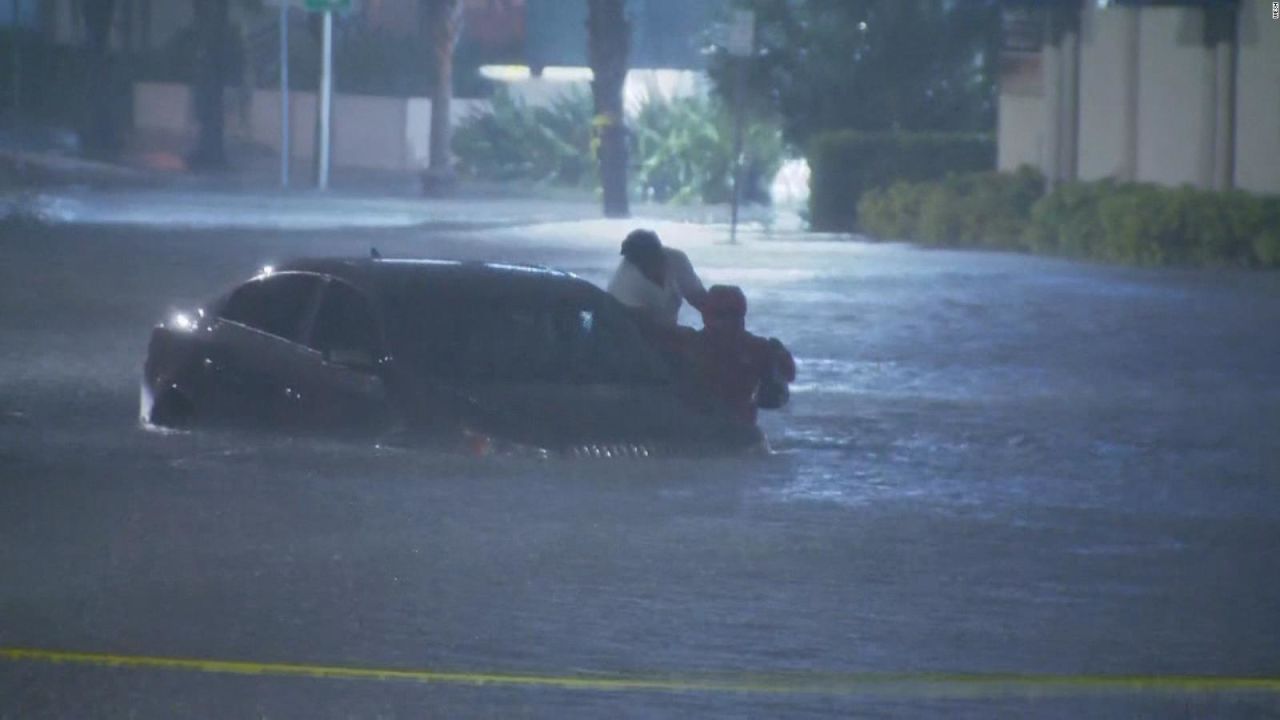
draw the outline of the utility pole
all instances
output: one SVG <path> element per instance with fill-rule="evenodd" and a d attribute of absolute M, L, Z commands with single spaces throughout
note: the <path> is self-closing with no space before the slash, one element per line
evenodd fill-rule
<path fill-rule="evenodd" d="M 327 191 L 329 180 L 332 92 L 332 45 L 333 17 L 332 10 L 325 10 L 323 16 L 322 45 L 322 60 L 320 90 L 320 132 L 318 189 Z"/>
<path fill-rule="evenodd" d="M 319 89 L 317 171 L 317 189 L 324 190 L 328 189 L 330 168 L 333 70 L 333 15 L 335 11 L 347 12 L 351 9 L 352 0 L 303 0 L 305 10 L 322 13 L 322 49 L 320 85 Z"/>
<path fill-rule="evenodd" d="M 728 41 L 728 50 L 735 66 L 733 164 L 730 244 L 736 243 L 736 234 L 741 196 L 743 141 L 745 117 L 745 98 L 747 87 L 747 64 L 754 51 L 754 12 L 749 10 L 734 10 Z"/>

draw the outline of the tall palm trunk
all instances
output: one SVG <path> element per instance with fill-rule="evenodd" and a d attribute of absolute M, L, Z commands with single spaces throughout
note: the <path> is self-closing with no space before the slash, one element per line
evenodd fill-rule
<path fill-rule="evenodd" d="M 603 193 L 603 212 L 606 217 L 627 217 L 629 213 L 627 190 L 627 174 L 628 154 L 623 102 L 623 88 L 626 76 L 630 41 L 630 25 L 625 16 L 624 0 L 588 0 L 587 28 L 589 61 L 593 72 L 592 88 L 598 144 L 599 167 Z"/>
<path fill-rule="evenodd" d="M 453 55 L 462 26 L 463 6 L 461 0 L 427 0 L 427 19 L 436 72 L 432 98 L 429 143 L 429 165 L 423 181 L 425 191 L 430 192 L 442 189 L 452 184 L 453 172 L 451 149 L 451 104 L 453 92 Z"/>
<path fill-rule="evenodd" d="M 92 155 L 110 155 L 119 149 L 118 125 L 113 105 L 112 82 L 112 71 L 110 61 L 110 36 L 115 7 L 115 0 L 82 0 L 80 7 L 86 32 L 87 63 L 88 71 L 86 94 L 90 104 L 82 120 L 83 141 L 85 149 Z"/>
<path fill-rule="evenodd" d="M 199 128 L 196 146 L 190 157 L 190 167 L 199 170 L 216 170 L 226 166 L 224 92 L 227 72 L 229 23 L 229 0 L 195 0 L 195 20 L 198 64 L 195 82 L 195 113 Z"/>

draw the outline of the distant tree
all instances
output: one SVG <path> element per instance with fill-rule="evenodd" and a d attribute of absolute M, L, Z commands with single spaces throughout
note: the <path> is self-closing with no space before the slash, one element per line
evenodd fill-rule
<path fill-rule="evenodd" d="M 111 91 L 113 80 L 110 49 L 110 36 L 116 5 L 114 0 L 80 0 L 79 8 L 86 32 L 87 75 L 86 94 L 89 106 L 81 121 L 82 140 L 85 150 L 93 155 L 110 155 L 118 151 L 120 144 L 119 129 L 113 104 L 113 95 Z"/>
<path fill-rule="evenodd" d="M 802 145 L 813 133 L 829 129 L 986 131 L 994 126 L 995 79 L 999 49 L 1000 17 L 999 0 L 738 0 L 737 5 L 756 10 L 758 57 L 752 62 L 748 84 L 753 103 L 770 109 L 782 118 L 787 140 Z M 727 52 L 717 47 L 710 66 L 718 89 L 728 97 L 733 87 Z"/>
<path fill-rule="evenodd" d="M 627 72 L 631 27 L 625 16 L 624 0 L 588 0 L 587 34 L 589 63 L 593 72 L 592 89 L 601 182 L 603 191 L 603 212 L 606 217 L 625 217 L 629 215 L 627 188 L 627 173 L 628 157 L 623 100 L 623 89 Z"/>
<path fill-rule="evenodd" d="M 423 178 L 424 189 L 429 192 L 451 185 L 454 177 L 451 150 L 451 103 L 453 95 L 453 59 L 456 46 L 463 25 L 463 4 L 461 0 L 424 0 L 424 11 L 434 57 L 435 80 L 433 86 L 429 143 L 429 166 Z"/>
<path fill-rule="evenodd" d="M 226 167 L 224 89 L 227 80 L 230 48 L 229 0 L 195 0 L 195 27 L 197 51 L 196 75 L 194 85 L 194 101 L 198 132 L 197 143 L 189 157 L 190 168 L 198 170 L 216 170 Z"/>

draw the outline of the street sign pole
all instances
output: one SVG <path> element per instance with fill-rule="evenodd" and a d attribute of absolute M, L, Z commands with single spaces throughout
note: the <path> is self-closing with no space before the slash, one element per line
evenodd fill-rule
<path fill-rule="evenodd" d="M 332 48 L 333 16 L 332 10 L 326 9 L 323 14 L 322 59 L 320 98 L 320 127 L 318 188 L 325 191 L 328 187 L 329 178 L 332 93 Z"/>
<path fill-rule="evenodd" d="M 291 159 L 290 124 L 290 108 L 288 36 L 288 4 L 281 4 L 279 17 L 280 31 L 280 81 L 281 115 L 280 137 L 281 145 L 281 164 L 280 169 L 281 187 L 287 189 L 289 185 L 290 163 Z"/>
<path fill-rule="evenodd" d="M 327 190 L 329 182 L 331 147 L 331 129 L 333 74 L 333 12 L 350 12 L 353 0 L 301 0 L 302 7 L 309 12 L 323 12 L 321 60 L 321 74 L 319 91 L 317 161 L 317 186 L 319 190 Z M 299 0 L 277 0 L 286 3 L 295 3 Z"/>
<path fill-rule="evenodd" d="M 754 13 L 749 10 L 736 10 L 733 15 L 728 42 L 728 51 L 734 64 L 735 82 L 735 113 L 733 148 L 733 176 L 730 244 L 736 243 L 736 234 L 741 196 L 741 179 L 744 125 L 747 63 L 754 50 Z"/>

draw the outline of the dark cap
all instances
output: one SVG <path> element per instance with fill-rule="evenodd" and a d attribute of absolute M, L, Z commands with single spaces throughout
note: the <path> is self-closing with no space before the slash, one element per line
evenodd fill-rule
<path fill-rule="evenodd" d="M 705 303 L 703 309 L 703 314 L 732 315 L 740 317 L 745 317 L 747 310 L 747 302 L 744 294 L 740 287 L 728 285 L 713 285 L 708 289 Z"/>
<path fill-rule="evenodd" d="M 629 259 L 635 259 L 643 257 L 651 257 L 661 252 L 662 246 L 658 236 L 654 231 L 647 229 L 635 229 L 628 234 L 621 245 L 621 254 Z"/>

